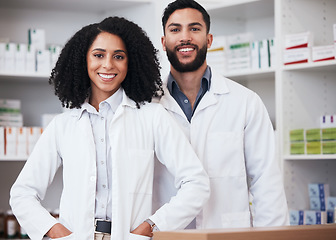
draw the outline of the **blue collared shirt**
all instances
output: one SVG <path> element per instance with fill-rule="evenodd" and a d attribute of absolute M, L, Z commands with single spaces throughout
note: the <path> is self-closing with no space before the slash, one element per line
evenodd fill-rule
<path fill-rule="evenodd" d="M 96 151 L 97 181 L 96 190 L 95 218 L 111 220 L 112 218 L 112 164 L 111 147 L 108 132 L 111 123 L 115 113 L 122 100 L 122 92 L 119 88 L 113 95 L 99 104 L 99 112 L 91 105 L 87 102 L 84 103 L 82 107 L 83 111 L 87 111 L 89 114 L 91 125 L 95 143 Z"/>
<path fill-rule="evenodd" d="M 193 110 L 189 100 L 185 95 L 180 89 L 176 81 L 170 72 L 167 83 L 167 87 L 170 93 L 182 109 L 188 120 L 190 122 L 193 115 L 199 103 L 206 92 L 210 89 L 211 81 L 211 70 L 209 66 L 208 66 L 202 78 L 200 88 L 195 101 L 194 107 Z"/>

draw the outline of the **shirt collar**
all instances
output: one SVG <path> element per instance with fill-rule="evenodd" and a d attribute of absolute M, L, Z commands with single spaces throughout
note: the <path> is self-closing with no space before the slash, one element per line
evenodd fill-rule
<path fill-rule="evenodd" d="M 172 93 L 174 87 L 177 87 L 179 90 L 179 87 L 176 81 L 171 73 L 171 71 L 168 76 L 167 85 L 167 87 L 170 93 Z M 211 69 L 208 65 L 202 77 L 202 80 L 206 80 L 207 84 L 207 88 L 208 90 L 210 89 L 212 73 L 211 74 Z"/>
<path fill-rule="evenodd" d="M 115 113 L 118 107 L 121 103 L 123 98 L 123 91 L 120 87 L 115 93 L 105 100 L 103 101 L 99 104 L 101 106 L 102 103 L 107 103 L 110 107 L 114 113 Z M 89 113 L 94 114 L 98 114 L 97 110 L 89 103 L 89 98 L 87 98 L 83 104 L 78 115 L 78 119 L 80 119 L 84 111 L 86 111 Z"/>

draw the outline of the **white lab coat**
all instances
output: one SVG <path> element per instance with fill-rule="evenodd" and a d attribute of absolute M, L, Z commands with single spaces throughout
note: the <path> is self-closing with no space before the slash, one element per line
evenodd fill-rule
<path fill-rule="evenodd" d="M 189 143 L 177 125 L 160 104 L 146 104 L 137 109 L 135 103 L 123 93 L 123 100 L 116 112 L 109 130 L 109 134 L 112 150 L 112 240 L 141 239 L 150 239 L 146 237 L 129 233 L 149 217 L 156 223 L 160 230 L 168 230 L 183 229 L 199 212 L 209 196 L 209 180 L 200 162 Z M 19 176 L 11 189 L 10 204 L 19 222 L 33 240 L 42 239 L 43 235 L 57 222 L 40 204 L 40 199 L 44 198 L 47 189 L 59 167 L 63 165 L 63 189 L 60 204 L 60 222 L 66 226 L 73 234 L 65 239 L 87 240 L 94 239 L 94 224 L 96 181 L 96 160 L 95 145 L 88 113 L 79 109 L 74 109 L 56 116 L 43 133 Z M 176 197 L 152 215 L 152 195 L 153 187 L 154 155 L 176 176 L 175 186 L 180 188 Z"/>
<path fill-rule="evenodd" d="M 289 225 L 287 204 L 284 191 L 282 176 L 275 158 L 274 133 L 268 114 L 260 98 L 252 91 L 212 71 L 211 86 L 198 105 L 190 123 L 188 121 L 180 107 L 169 93 L 168 89 L 164 89 L 165 95 L 160 99 L 160 103 L 169 111 L 186 135 L 204 166 L 210 178 L 211 194 L 210 198 L 203 210 L 196 219 L 196 228 L 221 228 Z M 162 165 L 158 164 L 155 168 L 154 209 L 162 205 L 176 190 L 172 184 L 172 179 Z M 250 209 L 249 202 L 252 198 L 252 209 Z"/>

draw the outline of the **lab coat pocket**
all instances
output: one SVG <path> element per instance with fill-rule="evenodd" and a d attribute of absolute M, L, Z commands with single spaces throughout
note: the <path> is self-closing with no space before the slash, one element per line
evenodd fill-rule
<path fill-rule="evenodd" d="M 214 132 L 208 134 L 208 140 L 206 144 L 206 158 L 205 167 L 210 178 L 229 177 L 234 177 L 241 176 L 245 174 L 245 168 L 244 153 L 243 149 L 244 145 L 243 140 L 243 132 Z"/>
<path fill-rule="evenodd" d="M 153 185 L 154 163 L 154 150 L 133 149 L 129 149 L 129 165 L 130 163 L 129 172 L 130 176 L 128 180 L 130 185 L 131 193 L 139 193 L 152 194 Z"/>
<path fill-rule="evenodd" d="M 149 240 L 152 238 L 150 237 L 149 237 L 141 235 L 134 234 L 130 233 L 129 238 L 128 240 Z"/>
<path fill-rule="evenodd" d="M 74 240 L 75 239 L 74 234 L 75 233 L 73 233 L 69 235 L 64 237 L 58 238 L 48 238 L 51 240 Z"/>
<path fill-rule="evenodd" d="M 251 219 L 250 212 L 246 211 L 248 212 L 238 212 L 222 214 L 222 226 L 226 228 L 236 228 L 247 227 L 251 227 Z"/>

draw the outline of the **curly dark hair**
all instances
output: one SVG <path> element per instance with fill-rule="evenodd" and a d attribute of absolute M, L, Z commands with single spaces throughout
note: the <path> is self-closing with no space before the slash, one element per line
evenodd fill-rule
<path fill-rule="evenodd" d="M 121 85 L 128 97 L 135 101 L 138 108 L 146 101 L 150 103 L 153 97 L 158 97 L 163 95 L 162 82 L 160 76 L 160 65 L 157 56 L 158 50 L 154 48 L 152 43 L 145 32 L 136 24 L 122 17 L 109 17 L 98 23 L 91 24 L 84 27 L 80 30 L 67 42 L 62 50 L 57 62 L 51 73 L 49 83 L 54 86 L 55 95 L 59 97 L 63 107 L 72 108 L 80 108 L 91 91 L 90 79 L 88 75 L 86 55 L 90 47 L 98 35 L 103 32 L 107 32 L 119 36 L 125 44 L 128 56 L 128 72 L 124 80 Z"/>

